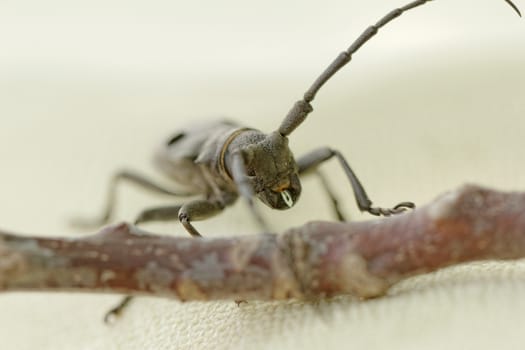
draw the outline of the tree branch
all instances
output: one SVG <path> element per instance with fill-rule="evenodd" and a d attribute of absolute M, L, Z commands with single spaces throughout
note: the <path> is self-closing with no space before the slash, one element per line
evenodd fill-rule
<path fill-rule="evenodd" d="M 153 235 L 125 223 L 106 227 L 94 235 L 81 238 L 46 238 L 23 236 L 0 232 L 0 291 L 45 290 L 143 294 L 189 300 L 230 299 L 234 300 L 302 298 L 343 294 L 352 294 L 362 297 L 375 297 L 384 294 L 390 286 L 407 277 L 432 271 L 447 266 L 469 261 L 494 259 L 501 260 L 525 257 L 525 193 L 504 193 L 472 185 L 467 185 L 439 197 L 431 203 L 412 212 L 385 219 L 348 223 L 314 222 L 286 231 L 283 235 L 267 234 L 216 239 L 200 238 L 184 238 Z"/>

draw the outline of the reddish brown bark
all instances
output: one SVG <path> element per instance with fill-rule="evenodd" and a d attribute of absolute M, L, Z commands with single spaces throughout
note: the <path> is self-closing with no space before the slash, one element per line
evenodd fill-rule
<path fill-rule="evenodd" d="M 278 235 L 272 234 L 214 239 L 183 238 L 153 235 L 127 224 L 122 224 L 105 227 L 98 234 L 81 238 L 43 238 L 0 233 L 0 290 L 48 290 L 144 294 L 190 300 L 230 299 L 234 300 L 302 298 L 316 296 L 329 296 L 348 293 L 363 297 L 381 296 L 393 284 L 409 276 L 429 272 L 443 267 L 468 261 L 494 259 L 502 260 L 525 258 L 525 193 L 505 193 L 469 185 L 440 196 L 434 202 L 408 213 L 385 219 L 349 223 L 313 222 Z"/>

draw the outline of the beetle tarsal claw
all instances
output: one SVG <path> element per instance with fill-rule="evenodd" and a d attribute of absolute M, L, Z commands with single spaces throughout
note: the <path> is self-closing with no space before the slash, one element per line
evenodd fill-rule
<path fill-rule="evenodd" d="M 284 190 L 280 192 L 282 198 L 287 206 L 291 208 L 292 207 L 294 203 L 292 198 L 288 190 Z"/>

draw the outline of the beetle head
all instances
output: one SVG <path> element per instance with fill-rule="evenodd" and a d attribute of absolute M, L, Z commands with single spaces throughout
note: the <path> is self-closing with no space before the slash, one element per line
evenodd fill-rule
<path fill-rule="evenodd" d="M 298 199 L 301 192 L 301 185 L 298 173 L 298 167 L 291 151 L 288 146 L 288 139 L 277 132 L 275 132 L 265 137 L 264 139 L 245 148 L 243 152 L 246 164 L 247 174 L 251 180 L 256 196 L 264 203 L 270 207 L 276 209 L 287 209 L 293 206 Z"/>

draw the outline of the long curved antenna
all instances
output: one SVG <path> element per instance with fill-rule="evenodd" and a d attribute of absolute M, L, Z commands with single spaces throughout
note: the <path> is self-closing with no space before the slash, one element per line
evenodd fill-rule
<path fill-rule="evenodd" d="M 508 0 L 504 0 L 505 2 L 511 6 L 520 17 L 522 16 L 520 10 L 518 8 L 512 1 Z"/>
<path fill-rule="evenodd" d="M 422 5 L 433 0 L 416 0 L 400 8 L 393 10 L 383 17 L 374 25 L 369 26 L 351 45 L 347 50 L 340 53 L 336 58 L 315 81 L 309 89 L 305 93 L 303 99 L 296 102 L 281 124 L 278 130 L 281 135 L 287 136 L 305 120 L 307 115 L 314 110 L 310 103 L 320 89 L 334 74 L 351 60 L 353 54 L 364 44 L 376 34 L 380 28 L 384 26 L 394 19 L 398 17 L 404 12 Z M 521 18 L 521 13 L 515 4 L 510 0 L 503 0 L 512 7 Z"/>

